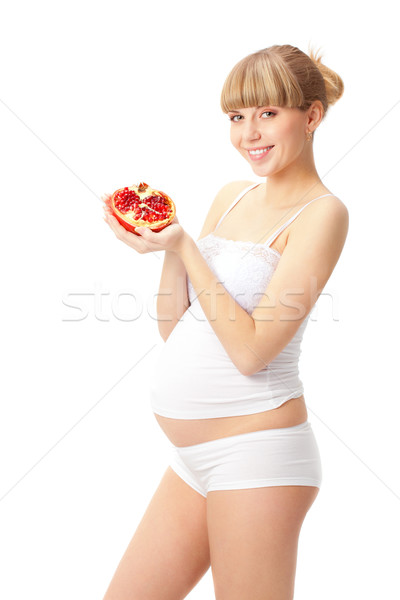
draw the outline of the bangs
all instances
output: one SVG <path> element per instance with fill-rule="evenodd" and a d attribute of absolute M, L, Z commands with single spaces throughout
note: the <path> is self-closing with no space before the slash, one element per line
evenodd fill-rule
<path fill-rule="evenodd" d="M 224 84 L 221 95 L 221 108 L 224 113 L 243 108 L 262 106 L 275 106 L 293 108 L 301 108 L 304 103 L 304 97 L 301 89 L 295 77 L 278 55 L 261 51 L 246 57 L 235 66 L 228 76 Z"/>

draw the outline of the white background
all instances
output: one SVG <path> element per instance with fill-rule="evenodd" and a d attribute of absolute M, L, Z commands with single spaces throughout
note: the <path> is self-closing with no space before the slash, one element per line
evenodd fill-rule
<path fill-rule="evenodd" d="M 400 89 L 398 75 L 397 21 L 388 1 L 374 3 L 339 1 L 332 3 L 206 1 L 196 6 L 186 2 L 54 2 L 39 0 L 35 2 L 4 2 L 0 23 L 0 97 L 2 318 L 0 562 L 2 566 L 0 596 L 5 599 L 101 600 L 118 563 L 168 463 L 169 444 L 150 411 L 147 378 L 160 345 L 154 305 L 164 253 L 139 255 L 116 239 L 103 220 L 101 194 L 144 180 L 167 192 L 175 200 L 181 224 L 196 240 L 214 195 L 228 180 L 257 179 L 229 143 L 229 122 L 218 106 L 221 88 L 230 68 L 243 56 L 273 44 L 293 44 L 307 52 L 309 42 L 323 50 L 323 61 L 342 76 L 346 91 L 317 132 L 314 143 L 317 168 L 325 184 L 348 206 L 351 226 L 343 254 L 316 307 L 304 338 L 300 368 L 311 422 L 320 447 L 323 464 L 323 483 L 319 496 L 305 520 L 300 539 L 295 600 L 394 598 L 397 586 L 400 484 L 399 472 L 398 305 L 398 242 Z M 214 597 L 210 570 L 188 597 L 194 600 Z"/>

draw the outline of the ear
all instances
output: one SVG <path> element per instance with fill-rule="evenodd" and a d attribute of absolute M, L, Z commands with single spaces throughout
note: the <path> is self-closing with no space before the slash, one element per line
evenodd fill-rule
<path fill-rule="evenodd" d="M 312 103 L 307 112 L 307 128 L 312 131 L 316 130 L 322 120 L 324 112 L 323 111 L 323 106 L 321 101 L 317 100 Z"/>

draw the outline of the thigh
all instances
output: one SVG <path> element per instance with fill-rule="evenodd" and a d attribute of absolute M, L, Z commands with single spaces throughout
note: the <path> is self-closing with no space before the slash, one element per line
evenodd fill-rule
<path fill-rule="evenodd" d="M 212 491 L 207 494 L 207 508 L 211 566 L 216 596 L 216 600 L 242 600 L 247 597 L 256 600 L 289 600 L 293 599 L 299 533 L 306 514 L 318 494 L 319 487 L 296 485 L 287 485 L 235 490 Z"/>
<path fill-rule="evenodd" d="M 119 564 L 103 600 L 179 600 L 185 597 L 208 569 L 210 565 L 206 510 L 206 499 L 186 484 L 172 469 L 168 467 Z"/>

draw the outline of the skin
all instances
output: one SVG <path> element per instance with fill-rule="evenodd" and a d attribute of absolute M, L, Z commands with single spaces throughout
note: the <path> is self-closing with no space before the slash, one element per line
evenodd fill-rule
<path fill-rule="evenodd" d="M 330 197 L 321 200 L 313 206 L 306 220 L 299 218 L 302 227 L 294 227 L 274 275 L 260 303 L 250 315 L 234 300 L 212 272 L 193 240 L 175 218 L 173 223 L 161 231 L 156 233 L 147 228 L 137 228 L 140 237 L 128 232 L 106 211 L 106 220 L 118 238 L 140 253 L 164 250 L 176 253 L 182 260 L 205 314 L 221 343 L 237 368 L 244 376 L 256 373 L 275 358 L 293 337 L 325 286 L 339 258 L 347 235 L 348 211 L 340 200 Z M 325 192 L 317 187 L 320 180 L 316 173 L 311 143 L 306 141 L 307 133 L 320 123 L 322 116 L 321 102 L 315 102 L 308 111 L 283 108 L 271 110 L 252 107 L 231 114 L 231 139 L 234 146 L 251 165 L 256 175 L 267 177 L 263 195 L 259 195 L 257 210 L 262 216 L 261 208 L 290 205 L 295 206 L 300 196 L 306 204 L 307 200 Z M 275 148 L 260 161 L 252 161 L 247 148 L 261 148 L 272 144 Z M 296 304 L 291 297 L 295 290 L 300 297 Z"/>
<path fill-rule="evenodd" d="M 251 107 L 229 112 L 228 116 L 231 120 L 230 138 L 233 145 L 251 166 L 255 174 L 260 177 L 267 177 L 263 200 L 267 206 L 275 208 L 290 206 L 296 203 L 308 187 L 323 185 L 316 171 L 313 154 L 313 145 L 307 139 L 307 132 L 313 133 L 320 123 L 323 115 L 321 102 L 315 101 L 307 111 L 302 111 L 298 109 L 270 106 L 257 108 Z M 255 162 L 250 159 L 247 149 L 264 147 L 275 145 L 269 156 L 262 160 Z"/>
<path fill-rule="evenodd" d="M 216 600 L 289 600 L 293 599 L 299 534 L 303 521 L 319 490 L 312 486 L 282 486 L 209 492 L 206 499 L 190 487 L 169 466 L 116 571 L 103 600 L 177 600 L 185 597 L 211 565 Z M 292 208 L 302 199 L 302 205 L 315 197 L 328 192 L 315 170 L 312 141 L 307 141 L 307 131 L 315 131 L 322 119 L 322 104 L 315 101 L 307 111 L 275 107 L 249 107 L 231 113 L 231 142 L 257 175 L 267 179 L 254 198 L 256 208 L 274 210 Z M 271 360 L 271 340 L 278 337 L 275 327 L 281 318 L 293 316 L 293 308 L 279 302 L 273 309 L 266 303 L 250 315 L 240 307 L 217 281 L 193 240 L 180 224 L 177 217 L 164 231 L 155 233 L 145 228 L 140 237 L 126 231 L 111 214 L 109 206 L 110 195 L 104 195 L 105 219 L 117 238 L 140 254 L 165 250 L 176 254 L 183 262 L 207 318 L 235 365 L 245 374 L 256 372 Z M 306 287 L 313 276 L 319 291 L 323 289 L 338 260 L 347 235 L 348 215 L 346 207 L 337 199 L 329 197 L 317 202 L 291 233 L 274 277 L 275 297 L 290 287 Z M 274 144 L 273 151 L 261 160 L 253 162 L 248 153 L 248 148 L 260 148 Z M 319 294 L 303 293 L 303 305 L 310 311 Z M 290 338 L 301 322 L 298 318 L 289 323 L 286 335 Z M 281 335 L 274 347 L 275 354 L 290 340 Z M 316 251 L 311 254 L 304 243 L 304 238 Z M 233 307 L 236 319 L 229 319 Z M 298 264 L 309 265 L 299 270 Z"/>

